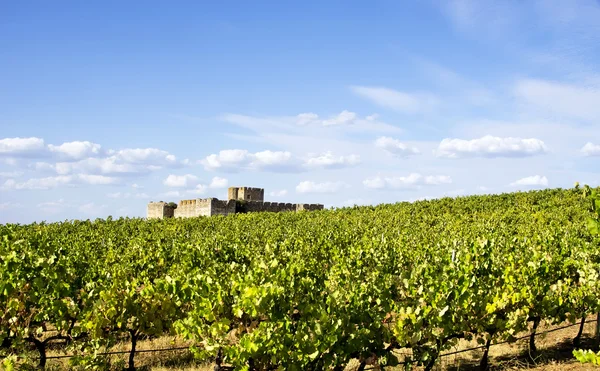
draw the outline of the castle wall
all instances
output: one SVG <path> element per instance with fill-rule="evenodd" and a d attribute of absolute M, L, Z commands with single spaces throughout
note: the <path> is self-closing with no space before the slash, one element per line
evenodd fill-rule
<path fill-rule="evenodd" d="M 193 199 L 191 200 L 182 200 L 178 203 L 178 207 L 174 210 L 174 216 L 184 218 L 189 217 L 208 216 L 212 215 L 210 214 L 211 206 L 210 199 Z"/>
<path fill-rule="evenodd" d="M 232 199 L 228 200 L 219 200 L 215 198 L 210 199 L 210 206 L 209 215 L 224 215 L 235 214 L 236 210 L 236 201 Z"/>
<path fill-rule="evenodd" d="M 248 201 L 246 204 L 246 212 L 285 212 L 287 211 L 292 212 L 304 210 L 321 210 L 325 207 L 320 204 L 298 204 L 286 203 L 268 202 L 264 202 Z"/>
<path fill-rule="evenodd" d="M 300 204 L 269 202 L 264 202 L 264 189 L 260 188 L 246 187 L 229 187 L 228 192 L 228 200 L 219 200 L 215 198 L 183 200 L 180 201 L 175 209 L 164 202 L 149 203 L 147 207 L 147 218 L 167 218 L 171 217 L 184 218 L 204 216 L 236 214 L 237 201 L 245 201 L 241 208 L 241 212 L 293 212 L 307 210 L 307 211 L 320 210 L 324 209 L 324 205 L 320 204 Z"/>
<path fill-rule="evenodd" d="M 164 202 L 150 202 L 147 206 L 147 218 L 149 219 L 156 218 L 160 219 L 173 217 L 174 213 L 174 208 L 169 206 Z"/>
<path fill-rule="evenodd" d="M 305 211 L 303 210 L 310 211 L 322 210 L 324 209 L 324 205 L 322 204 L 296 204 L 296 211 Z"/>

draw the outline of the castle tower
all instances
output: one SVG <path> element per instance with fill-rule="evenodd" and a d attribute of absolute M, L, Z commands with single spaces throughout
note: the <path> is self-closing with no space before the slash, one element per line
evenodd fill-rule
<path fill-rule="evenodd" d="M 175 207 L 172 206 L 162 201 L 158 202 L 152 202 L 148 203 L 147 208 L 147 219 L 151 219 L 158 218 L 156 219 L 173 218 L 174 214 Z"/>
<path fill-rule="evenodd" d="M 228 199 L 231 200 L 256 201 L 264 202 L 264 189 L 260 188 L 246 187 L 229 187 L 228 192 Z"/>

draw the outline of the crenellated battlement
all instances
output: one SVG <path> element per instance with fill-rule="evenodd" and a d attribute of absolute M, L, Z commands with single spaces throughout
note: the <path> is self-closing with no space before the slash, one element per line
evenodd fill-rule
<path fill-rule="evenodd" d="M 180 200 L 176 206 L 172 203 L 168 204 L 162 201 L 158 202 L 150 202 L 147 207 L 147 218 L 183 218 L 218 215 L 226 215 L 238 213 L 255 212 L 286 212 L 309 211 L 320 210 L 324 209 L 324 205 L 320 204 L 300 204 L 269 202 L 264 202 L 264 189 L 251 187 L 230 187 L 228 190 L 228 200 L 221 200 L 214 198 Z"/>
<path fill-rule="evenodd" d="M 264 201 L 264 189 L 260 188 L 248 187 L 230 187 L 228 190 L 228 199 L 232 200 L 249 201 Z"/>

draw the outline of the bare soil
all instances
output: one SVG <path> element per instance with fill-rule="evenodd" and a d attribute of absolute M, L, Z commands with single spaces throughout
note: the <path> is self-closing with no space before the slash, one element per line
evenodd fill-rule
<path fill-rule="evenodd" d="M 531 355 L 528 345 L 528 339 L 523 339 L 511 344 L 504 344 L 492 345 L 489 352 L 489 370 L 520 370 L 553 371 L 564 370 L 568 371 L 599 370 L 600 368 L 592 365 L 579 363 L 572 354 L 574 348 L 572 342 L 578 331 L 579 326 L 574 326 L 536 337 L 537 352 Z M 148 371 L 206 371 L 213 370 L 214 365 L 197 362 L 188 350 L 171 351 L 138 353 L 135 358 L 135 363 L 139 370 Z M 479 363 L 483 354 L 483 350 L 479 349 L 441 357 L 435 368 L 438 371 L 471 371 L 480 370 Z M 137 346 L 139 350 L 177 347 L 187 345 L 177 338 L 165 336 L 157 339 L 139 341 Z M 584 328 L 581 349 L 597 349 L 597 343 L 593 337 L 596 324 L 587 322 Z M 47 366 L 49 370 L 61 370 L 70 369 L 67 359 L 49 359 Z M 128 354 L 110 356 L 110 360 L 115 370 L 120 369 L 127 364 Z M 445 353 L 469 349 L 479 346 L 475 340 L 470 342 L 461 340 L 455 347 Z M 123 342 L 112 348 L 111 351 L 128 351 L 130 346 L 128 342 Z M 569 324 L 565 323 L 557 326 L 550 326 L 540 325 L 538 333 L 557 328 Z M 355 371 L 359 366 L 357 361 L 347 366 L 346 371 Z M 53 349 L 48 352 L 48 356 L 65 354 L 58 349 Z M 405 350 L 399 350 L 397 354 L 400 361 L 404 359 Z M 384 369 L 397 371 L 404 370 L 402 366 L 396 367 L 387 367 Z M 594 320 L 596 316 L 590 316 L 587 321 Z M 412 370 L 423 370 L 420 366 Z M 372 365 L 366 369 L 374 369 Z"/>

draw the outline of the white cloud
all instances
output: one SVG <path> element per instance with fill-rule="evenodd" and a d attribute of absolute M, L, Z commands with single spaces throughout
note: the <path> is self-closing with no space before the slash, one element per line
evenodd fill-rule
<path fill-rule="evenodd" d="M 510 184 L 512 186 L 548 186 L 548 180 L 545 176 L 535 175 L 534 176 L 530 176 L 528 177 L 522 178 Z"/>
<path fill-rule="evenodd" d="M 171 197 L 178 197 L 184 194 L 193 194 L 198 195 L 205 194 L 210 189 L 219 189 L 226 188 L 228 184 L 228 180 L 225 178 L 214 176 L 209 185 L 204 184 L 200 184 L 197 177 L 190 174 L 180 176 L 174 175 L 169 175 L 163 182 L 165 185 L 171 187 L 188 188 L 180 192 L 174 191 L 161 194 L 161 195 Z"/>
<path fill-rule="evenodd" d="M 487 135 L 481 138 L 472 140 L 454 139 L 447 138 L 442 140 L 435 152 L 438 157 L 456 158 L 463 157 L 522 157 L 545 154 L 548 150 L 545 144 L 542 140 L 534 138 L 527 139 L 508 137 L 503 138 Z"/>
<path fill-rule="evenodd" d="M 4 182 L 2 189 L 13 190 L 39 190 L 56 188 L 62 186 L 70 186 L 86 184 L 89 185 L 102 185 L 117 184 L 119 179 L 100 175 L 94 175 L 80 174 L 78 175 L 61 175 L 53 177 L 37 178 L 32 178 L 22 182 L 17 182 L 13 179 L 10 179 Z"/>
<path fill-rule="evenodd" d="M 135 183 L 131 185 L 132 188 L 137 189 L 143 189 L 144 187 L 139 185 Z"/>
<path fill-rule="evenodd" d="M 382 87 L 353 86 L 351 88 L 354 93 L 380 106 L 405 113 L 413 113 L 428 112 L 434 109 L 438 104 L 438 99 L 429 94 L 419 93 L 408 93 Z"/>
<path fill-rule="evenodd" d="M 267 150 L 267 151 L 258 152 L 251 156 L 252 160 L 249 167 L 258 168 L 264 168 L 284 166 L 287 164 L 289 164 L 292 157 L 291 153 L 286 151 L 271 151 Z"/>
<path fill-rule="evenodd" d="M 199 184 L 193 189 L 187 190 L 184 192 L 188 194 L 202 195 L 206 193 L 208 189 L 207 185 Z"/>
<path fill-rule="evenodd" d="M 209 186 L 209 188 L 215 189 L 226 188 L 228 185 L 228 180 L 225 178 L 217 177 L 213 177 Z"/>
<path fill-rule="evenodd" d="M 319 117 L 317 114 L 313 113 L 302 113 L 296 116 L 297 121 L 296 122 L 297 124 L 302 126 L 306 125 L 317 124 L 319 123 Z"/>
<path fill-rule="evenodd" d="M 78 207 L 78 210 L 86 214 L 93 215 L 97 215 L 103 212 L 107 207 L 106 205 L 99 205 L 93 202 L 89 202 L 82 205 Z"/>
<path fill-rule="evenodd" d="M 415 154 L 420 154 L 419 150 L 415 147 L 411 147 L 403 143 L 396 139 L 389 137 L 382 136 L 378 138 L 375 142 L 375 146 L 391 154 L 401 157 L 408 157 Z"/>
<path fill-rule="evenodd" d="M 247 150 L 234 149 L 232 150 L 222 150 L 217 154 L 212 154 L 208 156 L 204 159 L 200 161 L 204 166 L 208 170 L 213 170 L 221 168 L 233 168 L 242 166 L 249 161 L 247 159 L 249 155 Z"/>
<path fill-rule="evenodd" d="M 0 156 L 5 155 L 5 156 L 22 157 L 31 157 L 42 156 L 46 151 L 43 139 L 35 137 L 22 138 L 17 137 L 15 138 L 8 138 L 0 139 Z"/>
<path fill-rule="evenodd" d="M 597 122 L 600 115 L 600 89 L 583 86 L 565 84 L 551 81 L 527 79 L 517 82 L 515 89 L 515 94 L 520 98 L 529 106 L 536 106 L 544 112 L 551 112 L 579 119 Z"/>
<path fill-rule="evenodd" d="M 325 120 L 321 123 L 325 126 L 346 125 L 355 123 L 355 122 L 357 118 L 357 114 L 356 113 L 345 110 L 339 114 L 335 116 Z"/>
<path fill-rule="evenodd" d="M 337 115 L 333 115 L 326 119 L 321 119 L 318 114 L 312 113 L 301 113 L 295 117 L 296 124 L 301 126 L 314 125 L 328 126 L 349 125 L 355 124 L 360 119 L 356 113 L 346 110 L 344 110 Z"/>
<path fill-rule="evenodd" d="M 412 173 L 407 176 L 403 176 L 385 177 L 379 176 L 368 178 L 363 181 L 363 185 L 367 188 L 376 189 L 400 189 L 419 188 L 424 185 L 435 185 L 448 184 L 452 183 L 451 177 L 446 175 L 433 175 L 426 176 L 416 173 Z"/>
<path fill-rule="evenodd" d="M 167 191 L 169 192 L 162 193 L 158 196 L 165 197 L 180 197 L 182 196 L 180 192 L 178 191 Z"/>
<path fill-rule="evenodd" d="M 253 131 L 261 135 L 268 133 L 281 132 L 295 133 L 297 135 L 305 135 L 307 127 L 311 127 L 312 131 L 320 131 L 329 133 L 334 132 L 393 132 L 398 133 L 402 130 L 395 126 L 387 124 L 378 120 L 378 115 L 374 114 L 366 117 L 361 117 L 357 113 L 345 110 L 337 114 L 323 117 L 311 112 L 303 113 L 293 116 L 257 117 L 238 114 L 226 114 L 220 117 L 223 121 L 240 126 Z"/>
<path fill-rule="evenodd" d="M 295 169 L 296 165 L 291 153 L 286 151 L 271 151 L 269 150 L 253 153 L 246 150 L 236 149 L 230 150 L 222 150 L 217 154 L 211 154 L 199 162 L 208 170 L 214 170 L 237 171 L 245 169 L 258 170 L 285 171 Z"/>
<path fill-rule="evenodd" d="M 108 175 L 125 174 L 140 174 L 149 172 L 159 170 L 165 167 L 176 167 L 180 165 L 176 160 L 174 156 L 165 151 L 151 148 L 145 149 L 127 149 L 116 152 L 114 151 L 109 151 L 110 155 L 107 157 L 87 157 L 74 162 L 59 162 L 52 164 L 45 162 L 39 162 L 34 165 L 36 170 L 54 171 L 58 174 L 64 175 L 76 173 L 81 174 L 103 174 Z M 89 145 L 81 144 L 90 142 L 72 142 L 66 144 L 70 145 L 61 149 L 62 157 L 66 157 L 65 153 L 69 153 L 73 160 L 85 154 L 93 153 L 95 148 L 93 142 Z"/>
<path fill-rule="evenodd" d="M 301 181 L 296 187 L 296 191 L 299 193 L 333 193 L 338 191 L 344 188 L 348 187 L 348 185 L 342 182 L 326 182 L 318 183 L 311 181 Z"/>
<path fill-rule="evenodd" d="M 99 175 L 80 174 L 72 177 L 74 180 L 79 181 L 86 184 L 93 185 L 105 185 L 114 184 L 118 183 L 118 179 L 114 178 L 115 177 L 110 177 Z"/>
<path fill-rule="evenodd" d="M 600 156 L 600 145 L 596 145 L 591 143 L 592 142 L 588 142 L 582 147 L 581 152 L 586 156 Z"/>
<path fill-rule="evenodd" d="M 283 190 L 273 191 L 272 191 L 268 194 L 273 197 L 283 197 L 287 195 L 288 193 L 288 191 L 284 189 Z"/>
<path fill-rule="evenodd" d="M 4 202 L 0 203 L 0 210 L 5 210 L 14 209 L 22 207 L 22 204 L 13 202 Z"/>
<path fill-rule="evenodd" d="M 166 151 L 154 148 L 138 148 L 136 149 L 124 149 L 115 152 L 111 151 L 117 159 L 121 160 L 126 163 L 135 164 L 150 164 L 158 166 L 176 165 L 176 157 L 168 152 Z"/>
<path fill-rule="evenodd" d="M 64 199 L 60 199 L 55 201 L 50 201 L 44 202 L 37 204 L 38 209 L 44 212 L 49 214 L 53 214 L 61 212 L 68 208 L 70 208 L 74 205 L 67 203 Z"/>
<path fill-rule="evenodd" d="M 62 185 L 69 185 L 72 181 L 72 176 L 57 176 L 55 177 L 37 178 L 33 178 L 28 180 L 24 182 L 18 183 L 12 179 L 6 180 L 3 186 L 3 189 L 12 189 L 16 190 L 27 189 L 46 189 L 55 188 Z"/>
<path fill-rule="evenodd" d="M 312 154 L 302 162 L 290 152 L 286 151 L 271 151 L 269 150 L 253 153 L 246 150 L 234 149 L 232 150 L 223 150 L 216 154 L 212 154 L 200 161 L 206 170 L 238 171 L 243 170 L 257 170 L 277 172 L 301 171 L 303 167 L 308 169 L 321 168 L 338 168 L 355 165 L 360 162 L 360 157 L 356 155 L 340 156 L 336 156 L 330 151 L 318 155 Z"/>
<path fill-rule="evenodd" d="M 17 159 L 9 157 L 3 158 L 0 153 L 0 164 L 4 164 L 10 166 L 16 166 L 20 163 L 17 160 Z"/>
<path fill-rule="evenodd" d="M 179 175 L 170 174 L 163 182 L 163 184 L 169 187 L 178 187 L 183 188 L 193 186 L 198 183 L 198 177 L 191 174 Z"/>
<path fill-rule="evenodd" d="M 59 154 L 60 155 L 71 159 L 80 160 L 89 157 L 93 157 L 98 156 L 102 154 L 101 145 L 87 141 L 74 141 L 72 142 L 66 142 L 58 146 L 50 144 L 48 146 L 50 152 Z"/>
<path fill-rule="evenodd" d="M 328 151 L 323 154 L 312 157 L 310 157 L 305 161 L 304 166 L 310 168 L 340 168 L 344 167 L 357 165 L 360 161 L 360 157 L 358 155 L 338 156 L 334 156 L 332 152 Z"/>
<path fill-rule="evenodd" d="M 108 198 L 119 199 L 128 199 L 130 198 L 143 199 L 150 198 L 148 197 L 150 196 L 145 193 L 133 193 L 133 194 L 128 192 L 124 193 L 120 192 L 117 192 L 113 193 L 108 193 L 107 196 Z"/>
<path fill-rule="evenodd" d="M 9 172 L 0 172 L 0 178 L 13 178 L 20 177 L 24 173 L 20 171 L 11 171 Z"/>

